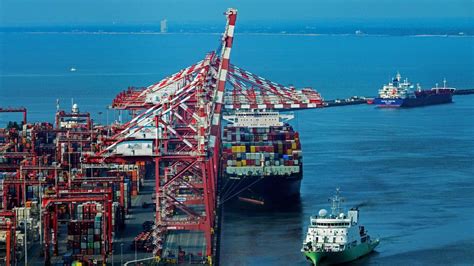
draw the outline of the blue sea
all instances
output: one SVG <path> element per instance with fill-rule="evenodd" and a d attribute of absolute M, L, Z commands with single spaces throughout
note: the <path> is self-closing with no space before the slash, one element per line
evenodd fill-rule
<path fill-rule="evenodd" d="M 474 259 L 474 95 L 455 96 L 453 104 L 398 110 L 382 110 L 365 105 L 298 111 L 292 125 L 300 132 L 304 157 L 304 173 L 300 203 L 277 210 L 255 211 L 224 208 L 221 253 L 221 265 L 307 265 L 300 250 L 310 216 L 322 208 L 328 208 L 328 199 L 338 186 L 346 198 L 345 207 L 360 206 L 361 220 L 372 235 L 380 237 L 381 243 L 374 254 L 353 263 L 357 265 L 473 265 Z M 218 47 L 220 35 L 210 33 L 135 34 L 127 33 L 9 33 L 0 33 L 0 106 L 23 106 L 27 108 L 29 121 L 53 121 L 57 98 L 62 109 L 70 109 L 72 99 L 84 111 L 88 111 L 100 123 L 109 123 L 119 118 L 118 113 L 106 108 L 116 94 L 130 86 L 146 86 L 204 58 L 206 53 Z M 398 71 L 426 89 L 446 78 L 449 86 L 460 88 L 474 88 L 474 36 L 403 36 L 280 34 L 236 34 L 231 61 L 238 66 L 279 83 L 314 87 L 327 99 L 343 98 L 355 95 L 371 96 Z M 0 114 L 0 125 L 12 119 L 21 120 L 20 114 Z"/>

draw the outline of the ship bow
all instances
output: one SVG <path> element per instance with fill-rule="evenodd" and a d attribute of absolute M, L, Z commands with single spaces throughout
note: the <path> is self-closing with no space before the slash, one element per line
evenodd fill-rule
<path fill-rule="evenodd" d="M 315 252 L 305 251 L 304 254 L 307 260 L 311 261 L 313 265 L 318 265 L 319 262 L 321 258 L 319 253 Z"/>

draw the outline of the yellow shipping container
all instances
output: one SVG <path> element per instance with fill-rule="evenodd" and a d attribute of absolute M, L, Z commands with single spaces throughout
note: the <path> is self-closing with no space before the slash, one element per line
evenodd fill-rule
<path fill-rule="evenodd" d="M 236 153 L 240 151 L 238 151 L 239 146 L 232 146 L 232 153 Z"/>
<path fill-rule="evenodd" d="M 250 149 L 251 153 L 255 153 L 256 151 L 256 147 L 255 146 L 251 146 Z"/>
<path fill-rule="evenodd" d="M 242 166 L 246 166 L 246 160 L 243 160 L 242 162 Z"/>
<path fill-rule="evenodd" d="M 292 144 L 292 148 L 294 151 L 297 147 L 297 146 L 296 142 L 293 142 Z"/>
<path fill-rule="evenodd" d="M 241 161 L 237 161 L 236 163 L 236 167 L 241 167 L 242 165 Z"/>
<path fill-rule="evenodd" d="M 287 151 L 287 155 L 292 155 L 292 149 L 288 149 Z"/>
<path fill-rule="evenodd" d="M 240 152 L 245 153 L 246 151 L 246 146 L 242 145 L 244 146 L 241 146 Z"/>

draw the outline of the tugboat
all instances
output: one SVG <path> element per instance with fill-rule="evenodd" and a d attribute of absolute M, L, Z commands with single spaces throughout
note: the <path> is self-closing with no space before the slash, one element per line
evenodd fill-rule
<path fill-rule="evenodd" d="M 402 80 L 400 73 L 397 73 L 396 77 L 392 79 L 393 80 L 379 90 L 379 95 L 374 99 L 373 104 L 375 104 L 379 107 L 413 107 L 448 103 L 452 103 L 452 95 L 456 92 L 454 88 L 446 87 L 446 80 L 444 80 L 444 86 L 440 89 L 436 83 L 436 87 L 428 90 L 423 90 L 418 83 L 416 87 L 406 79 Z"/>
<path fill-rule="evenodd" d="M 364 227 L 359 224 L 359 210 L 355 208 L 350 209 L 346 215 L 341 207 L 341 203 L 345 200 L 339 196 L 339 189 L 337 189 L 334 197 L 330 198 L 332 211 L 329 216 L 326 209 L 321 209 L 316 217 L 310 217 L 310 224 L 305 241 L 301 250 L 305 256 L 307 260 L 311 261 L 313 265 L 319 265 L 320 262 L 331 264 L 336 264 L 349 262 L 355 260 L 372 252 L 379 243 L 379 239 L 371 239 Z"/>

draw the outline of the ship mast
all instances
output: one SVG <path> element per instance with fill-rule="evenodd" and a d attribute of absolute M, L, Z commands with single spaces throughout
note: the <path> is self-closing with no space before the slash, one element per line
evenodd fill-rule
<path fill-rule="evenodd" d="M 328 200 L 332 201 L 332 205 L 331 207 L 332 213 L 330 213 L 334 216 L 335 216 L 339 215 L 342 211 L 341 204 L 342 201 L 343 203 L 345 199 L 339 195 L 340 191 L 340 189 L 338 188 L 336 188 L 336 195 L 331 198 Z"/>
<path fill-rule="evenodd" d="M 399 83 L 401 80 L 401 76 L 400 72 L 397 71 L 396 79 Z"/>

